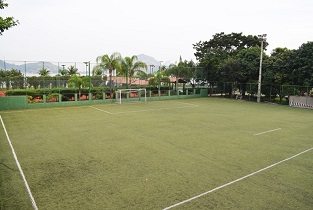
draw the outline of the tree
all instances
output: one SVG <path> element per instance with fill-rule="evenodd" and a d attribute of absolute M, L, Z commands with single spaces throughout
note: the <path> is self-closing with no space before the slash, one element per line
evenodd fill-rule
<path fill-rule="evenodd" d="M 158 87 L 159 92 L 160 90 L 161 84 L 162 82 L 165 83 L 169 84 L 170 82 L 170 80 L 168 76 L 167 77 L 164 71 L 159 71 L 155 73 L 153 77 L 149 78 L 149 82 L 148 80 L 149 85 L 156 87 Z"/>
<path fill-rule="evenodd" d="M 260 42 L 257 36 L 250 35 L 246 36 L 241 33 L 236 33 L 226 34 L 223 32 L 213 35 L 212 39 L 208 41 L 201 41 L 193 45 L 195 50 L 196 50 L 195 55 L 199 62 L 199 66 L 204 68 L 204 72 L 201 73 L 204 74 L 206 80 L 211 81 L 216 81 L 220 80 L 219 73 L 221 68 L 229 58 L 231 58 L 235 56 L 242 50 L 257 46 L 260 46 Z M 266 41 L 264 45 L 265 48 L 268 44 Z"/>
<path fill-rule="evenodd" d="M 99 66 L 95 66 L 92 71 L 92 75 L 95 76 L 101 76 L 103 72 L 102 71 L 101 67 L 98 65 Z"/>
<path fill-rule="evenodd" d="M 78 70 L 75 66 L 71 65 L 70 67 L 69 65 L 67 72 L 69 76 L 76 75 L 78 74 Z"/>
<path fill-rule="evenodd" d="M 44 77 L 49 76 L 50 71 L 47 69 L 43 67 L 41 67 L 43 68 L 38 71 L 40 72 L 38 72 L 41 77 Z"/>
<path fill-rule="evenodd" d="M 272 52 L 269 58 L 264 61 L 263 66 L 264 66 L 263 79 L 264 83 L 282 85 L 291 84 L 291 82 L 289 76 L 290 75 L 292 71 L 292 67 L 291 63 L 294 52 L 294 50 L 290 50 L 286 48 L 277 48 L 272 51 Z"/>
<path fill-rule="evenodd" d="M 0 35 L 2 35 L 5 30 L 7 30 L 12 27 L 15 26 L 19 23 L 18 20 L 15 20 L 14 17 L 4 17 L 6 18 L 0 17 Z M 0 9 L 4 9 L 4 8 L 8 7 L 8 5 L 4 0 L 0 0 Z"/>
<path fill-rule="evenodd" d="M 81 93 L 81 88 L 86 87 L 87 87 L 89 83 L 88 80 L 89 82 L 89 77 L 85 77 L 83 78 L 75 74 L 71 76 L 71 77 L 68 81 L 68 83 L 69 87 L 76 88 L 78 89 L 79 97 L 80 99 Z"/>
<path fill-rule="evenodd" d="M 308 86 L 309 86 L 313 85 L 313 41 L 302 44 L 296 51 L 295 49 L 295 51 L 291 57 L 292 61 L 291 66 L 292 64 L 292 71 L 290 75 L 292 77 L 290 78 L 293 84 Z"/>
<path fill-rule="evenodd" d="M 147 69 L 147 65 L 144 62 L 138 61 L 137 55 L 136 57 L 135 55 L 131 57 L 125 57 L 125 58 L 121 60 L 121 64 L 119 69 L 122 74 L 125 75 L 126 79 L 126 83 L 127 89 L 129 84 L 131 85 L 132 81 L 132 79 L 135 75 L 135 74 L 140 72 L 144 72 L 143 69 Z"/>
<path fill-rule="evenodd" d="M 185 60 L 183 61 L 180 56 L 180 60 L 178 64 L 177 65 L 173 64 L 170 65 L 166 71 L 166 73 L 169 77 L 170 76 L 178 77 L 186 79 L 190 79 L 195 76 L 196 67 L 195 63 L 192 60 L 190 61 Z"/>
<path fill-rule="evenodd" d="M 121 54 L 116 52 L 111 55 L 110 56 L 106 54 L 102 56 L 97 57 L 97 60 L 96 58 L 99 67 L 104 71 L 104 70 L 108 70 L 109 72 L 109 77 L 110 91 L 111 99 L 112 97 L 112 72 L 117 69 L 118 69 L 120 64 L 121 58 Z"/>
<path fill-rule="evenodd" d="M 23 88 L 24 84 L 24 79 L 23 75 L 19 70 L 15 69 L 12 68 L 12 69 L 8 71 L 2 70 L 0 70 L 0 81 L 1 83 L 5 83 L 6 88 L 9 89 L 10 87 L 14 89 L 17 88 Z"/>
<path fill-rule="evenodd" d="M 60 75 L 63 76 L 68 76 L 69 75 L 68 70 L 63 68 L 64 69 L 59 69 Z"/>

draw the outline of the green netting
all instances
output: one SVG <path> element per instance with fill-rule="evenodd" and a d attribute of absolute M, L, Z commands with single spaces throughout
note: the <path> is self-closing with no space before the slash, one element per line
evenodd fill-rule
<path fill-rule="evenodd" d="M 22 109 L 27 108 L 27 100 L 26 96 L 8 96 L 6 97 L 0 97 L 0 110 L 5 110 L 18 109 Z"/>

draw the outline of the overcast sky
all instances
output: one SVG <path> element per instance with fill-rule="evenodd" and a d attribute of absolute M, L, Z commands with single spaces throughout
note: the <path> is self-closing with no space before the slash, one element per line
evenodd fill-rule
<path fill-rule="evenodd" d="M 20 21 L 19 25 L 5 32 L 0 38 L 0 59 L 12 60 L 53 61 L 84 61 L 89 60 L 94 61 L 97 56 L 118 51 L 124 56 L 146 54 L 154 57 L 159 60 L 165 61 L 169 60 L 174 61 L 181 55 L 183 59 L 195 59 L 192 45 L 201 40 L 210 40 L 215 33 L 223 32 L 227 33 L 236 32 L 242 32 L 246 35 L 268 34 L 269 50 L 278 47 L 287 47 L 291 49 L 296 49 L 303 43 L 313 40 L 313 0 L 185 0 L 53 0 L 7 0 L 9 7 L 1 11 L 0 16 L 13 16 Z"/>

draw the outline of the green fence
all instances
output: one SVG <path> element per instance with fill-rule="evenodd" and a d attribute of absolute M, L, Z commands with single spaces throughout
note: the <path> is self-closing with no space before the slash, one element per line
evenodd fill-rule
<path fill-rule="evenodd" d="M 0 97 L 0 110 L 4 110 L 19 109 L 24 109 L 28 107 L 27 98 L 26 96 L 8 96 L 6 97 Z"/>

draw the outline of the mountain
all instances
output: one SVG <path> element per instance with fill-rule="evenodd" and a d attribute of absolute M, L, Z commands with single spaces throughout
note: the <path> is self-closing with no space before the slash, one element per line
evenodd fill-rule
<path fill-rule="evenodd" d="M 47 70 L 49 70 L 51 75 L 53 75 L 57 74 L 58 70 L 58 66 L 50 62 L 28 62 L 27 61 L 26 66 L 24 62 L 18 62 L 18 64 L 14 64 L 13 62 L 9 62 L 1 60 L 0 61 L 0 69 L 7 69 L 5 70 L 15 69 L 21 71 L 23 74 L 25 71 L 25 66 L 26 68 L 26 74 L 29 75 L 37 75 L 40 69 L 42 69 L 43 65 Z"/>

